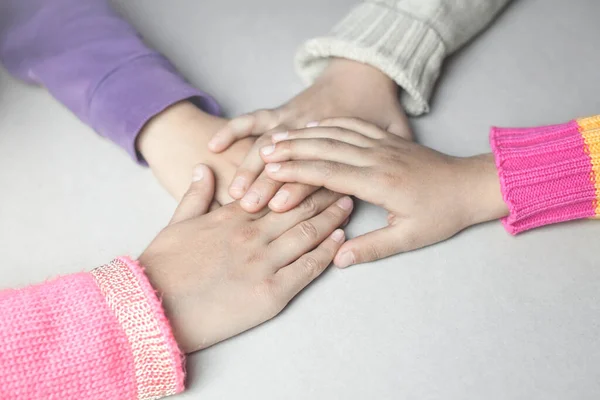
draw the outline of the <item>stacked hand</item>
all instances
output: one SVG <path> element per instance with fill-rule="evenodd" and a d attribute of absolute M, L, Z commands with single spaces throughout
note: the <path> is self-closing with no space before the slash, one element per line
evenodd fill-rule
<path fill-rule="evenodd" d="M 271 133 L 304 127 L 308 122 L 331 117 L 358 117 L 371 122 L 382 128 L 407 139 L 412 139 L 412 134 L 398 101 L 397 85 L 387 76 L 375 68 L 353 61 L 337 59 L 332 61 L 325 71 L 312 86 L 285 104 L 272 110 L 261 110 L 234 119 L 217 132 L 209 144 L 210 149 L 215 152 L 222 152 L 237 141 L 250 136 L 259 136 L 241 164 L 229 188 L 229 194 L 236 199 L 241 199 L 241 205 L 247 212 L 256 212 L 268 205 L 272 210 L 281 212 L 290 210 L 318 188 L 314 186 L 295 183 L 283 184 L 272 179 L 264 173 L 264 161 L 260 158 L 258 150 L 271 142 Z"/>
<path fill-rule="evenodd" d="M 253 214 L 246 213 L 237 201 L 207 214 L 213 197 L 215 180 L 211 170 L 205 166 L 199 166 L 195 171 L 193 183 L 183 198 L 170 223 L 138 258 L 153 286 L 161 296 L 165 311 L 171 323 L 175 337 L 183 351 L 189 353 L 209 346 L 260 324 L 278 314 L 293 297 L 324 271 L 344 241 L 344 232 L 338 228 L 350 215 L 353 205 L 352 200 L 324 189 L 319 190 L 291 211 L 283 213 L 265 211 Z"/>
<path fill-rule="evenodd" d="M 197 163 L 207 164 L 214 172 L 217 177 L 215 199 L 221 204 L 228 204 L 233 200 L 228 194 L 228 186 L 241 162 L 251 148 L 254 142 L 254 138 L 250 138 L 239 141 L 221 154 L 215 154 L 207 150 L 207 144 L 214 133 L 226 125 L 227 120 L 207 114 L 189 102 L 184 101 L 174 105 L 156 116 L 145 126 L 138 137 L 137 147 L 159 181 L 176 199 L 180 200 L 189 185 L 189 173 Z"/>
<path fill-rule="evenodd" d="M 468 226 L 504 216 L 508 211 L 500 193 L 500 188 L 493 157 L 485 156 L 462 158 L 448 156 L 385 131 L 371 124 L 355 119 L 330 119 L 322 122 L 316 127 L 272 135 L 273 144 L 263 147 L 260 151 L 266 165 L 265 172 L 271 179 L 284 183 L 299 183 L 327 188 L 336 192 L 353 195 L 365 201 L 384 207 L 389 213 L 388 226 L 346 242 L 335 257 L 334 263 L 341 267 L 374 260 L 426 246 L 447 239 Z"/>

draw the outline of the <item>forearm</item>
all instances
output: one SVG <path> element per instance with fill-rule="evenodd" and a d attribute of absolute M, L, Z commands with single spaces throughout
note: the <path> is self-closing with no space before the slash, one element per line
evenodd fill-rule
<path fill-rule="evenodd" d="M 122 18 L 112 10 L 106 0 L 57 0 L 49 2 L 42 0 L 9 0 L 3 3 L 0 18 L 0 58 L 11 73 L 26 81 L 43 85 L 83 121 L 101 134 L 127 150 L 133 157 L 137 157 L 135 145 L 137 135 L 145 124 L 154 116 L 173 104 L 184 99 L 195 97 L 200 106 L 209 113 L 218 113 L 219 109 L 213 99 L 189 85 L 177 72 L 171 63 L 157 52 L 145 45 L 133 28 Z"/>
<path fill-rule="evenodd" d="M 439 75 L 444 59 L 455 51 L 487 26 L 499 12 L 511 0 L 369 0 L 355 7 L 333 30 L 329 36 L 308 41 L 301 48 L 297 55 L 297 66 L 300 73 L 308 82 L 312 81 L 323 71 L 331 57 L 347 58 L 374 66 L 390 77 L 403 89 L 402 102 L 408 113 L 417 115 L 429 111 L 428 101 L 435 83 Z"/>
<path fill-rule="evenodd" d="M 120 258 L 91 272 L 71 275 L 19 290 L 4 290 L 0 294 L 0 398 L 51 398 L 70 399 L 93 398 L 148 399 L 171 395 L 183 391 L 183 360 L 158 299 L 138 264 L 126 258 Z"/>

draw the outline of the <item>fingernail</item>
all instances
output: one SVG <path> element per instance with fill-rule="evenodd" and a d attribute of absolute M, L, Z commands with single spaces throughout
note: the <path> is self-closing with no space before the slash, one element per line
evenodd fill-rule
<path fill-rule="evenodd" d="M 337 201 L 338 206 L 343 209 L 345 210 L 349 210 L 352 209 L 353 205 L 353 201 L 347 196 L 345 196 Z"/>
<path fill-rule="evenodd" d="M 270 202 L 270 206 L 271 205 L 278 208 L 283 207 L 287 202 L 289 198 L 289 192 L 288 192 L 284 190 L 279 190 Z"/>
<path fill-rule="evenodd" d="M 355 259 L 354 255 L 351 251 L 347 251 L 343 253 L 338 257 L 338 262 L 335 264 L 340 268 L 345 268 L 355 263 Z"/>
<path fill-rule="evenodd" d="M 222 141 L 220 137 L 216 136 L 209 141 L 208 146 L 211 150 L 213 150 L 219 147 L 222 143 Z"/>
<path fill-rule="evenodd" d="M 306 124 L 306 128 L 311 128 L 319 126 L 319 122 L 317 121 L 314 121 L 310 122 Z"/>
<path fill-rule="evenodd" d="M 201 181 L 204 177 L 204 167 L 199 166 L 195 168 L 193 172 L 192 181 L 195 182 Z"/>
<path fill-rule="evenodd" d="M 267 164 L 266 167 L 265 167 L 268 172 L 276 172 L 281 168 L 281 164 L 277 163 L 270 163 L 272 164 Z"/>
<path fill-rule="evenodd" d="M 284 140 L 288 138 L 289 134 L 288 132 L 283 132 L 281 133 L 277 133 L 272 135 L 272 141 L 275 143 Z"/>
<path fill-rule="evenodd" d="M 338 229 L 332 233 L 331 238 L 335 241 L 339 243 L 341 243 L 343 240 L 345 236 L 344 230 Z"/>
<path fill-rule="evenodd" d="M 262 154 L 266 156 L 271 154 L 273 153 L 275 149 L 275 145 L 272 145 L 264 147 L 260 150 Z"/>
<path fill-rule="evenodd" d="M 246 183 L 246 179 L 242 177 L 236 177 L 232 183 L 231 185 L 231 189 L 235 191 L 242 191 L 245 189 Z"/>
<path fill-rule="evenodd" d="M 248 193 L 243 197 L 242 202 L 244 202 L 250 205 L 256 205 L 259 203 L 260 199 L 260 195 L 256 192 L 252 191 Z"/>

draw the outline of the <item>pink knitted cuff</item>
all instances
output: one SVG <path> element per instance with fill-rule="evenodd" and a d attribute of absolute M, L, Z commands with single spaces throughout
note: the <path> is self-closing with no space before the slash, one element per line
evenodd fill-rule
<path fill-rule="evenodd" d="M 515 234 L 541 226 L 576 219 L 596 217 L 600 214 L 599 200 L 600 196 L 600 116 L 570 121 L 564 124 L 531 128 L 492 128 L 490 135 L 491 146 L 494 153 L 504 199 L 510 210 L 510 215 L 501 221 L 509 233 Z"/>
<path fill-rule="evenodd" d="M 132 353 L 138 399 L 153 399 L 175 394 L 183 391 L 184 385 L 183 355 L 179 349 L 171 331 L 170 326 L 157 296 L 139 264 L 127 257 L 120 257 L 108 264 L 95 269 L 91 272 L 110 309 L 120 324 L 127 337 Z"/>

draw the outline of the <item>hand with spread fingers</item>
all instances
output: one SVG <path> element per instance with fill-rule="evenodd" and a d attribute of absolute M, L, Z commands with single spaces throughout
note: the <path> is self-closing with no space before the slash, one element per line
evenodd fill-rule
<path fill-rule="evenodd" d="M 350 195 L 382 207 L 388 211 L 388 226 L 348 241 L 342 247 L 333 262 L 340 267 L 367 262 L 430 245 L 447 239 L 469 226 L 502 217 L 509 212 L 503 201 L 493 156 L 487 155 L 463 158 L 446 155 L 400 137 L 361 120 L 338 118 L 323 121 L 316 127 L 272 135 L 273 144 L 264 147 L 259 151 L 266 164 L 265 173 L 274 180 L 284 183 L 300 183 L 327 188 L 333 191 Z"/>
<path fill-rule="evenodd" d="M 292 210 L 284 213 L 275 213 L 267 209 L 259 213 L 248 214 L 235 202 L 207 214 L 213 195 L 215 179 L 210 169 L 200 165 L 196 170 L 194 182 L 183 198 L 168 227 L 161 232 L 139 258 L 154 289 L 161 295 L 164 308 L 179 346 L 187 353 L 205 348 L 256 326 L 278 314 L 288 302 L 327 268 L 344 240 L 344 232 L 339 228 L 349 216 L 353 207 L 352 199 L 321 188 Z"/>
<path fill-rule="evenodd" d="M 229 188 L 229 194 L 235 199 L 241 199 L 241 205 L 247 212 L 256 212 L 268 205 L 272 210 L 280 212 L 290 210 L 319 188 L 314 186 L 295 183 L 283 184 L 273 180 L 264 173 L 264 163 L 259 154 L 259 149 L 271 142 L 271 134 L 278 132 L 305 127 L 310 122 L 332 117 L 358 117 L 374 123 L 380 127 L 408 139 L 412 139 L 412 132 L 398 99 L 398 86 L 392 79 L 374 67 L 354 61 L 334 58 L 314 84 L 282 106 L 268 110 L 261 110 L 233 119 L 218 131 L 209 143 L 210 150 L 219 153 L 227 149 L 239 140 L 252 136 L 259 136 L 239 167 Z"/>

